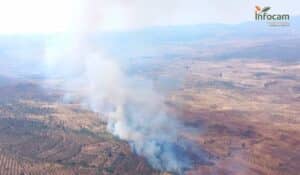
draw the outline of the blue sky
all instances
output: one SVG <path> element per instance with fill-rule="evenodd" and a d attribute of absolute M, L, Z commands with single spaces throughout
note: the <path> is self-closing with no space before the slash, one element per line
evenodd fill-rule
<path fill-rule="evenodd" d="M 209 0 L 205 1 L 201 0 L 25 0 L 0 0 L 0 34 L 23 33 L 44 33 L 63 32 L 77 30 L 83 31 L 90 30 L 126 30 L 151 26 L 172 25 L 212 23 L 238 23 L 253 20 L 254 5 L 267 6 L 272 6 L 271 11 L 275 13 L 288 13 L 293 16 L 300 14 L 300 0 L 237 0 Z"/>

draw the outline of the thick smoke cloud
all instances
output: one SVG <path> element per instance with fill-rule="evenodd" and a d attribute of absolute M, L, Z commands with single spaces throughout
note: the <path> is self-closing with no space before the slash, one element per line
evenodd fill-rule
<path fill-rule="evenodd" d="M 123 70 L 117 59 L 111 58 L 98 50 L 90 46 L 86 37 L 85 39 L 73 40 L 71 45 L 64 45 L 60 49 L 49 46 L 46 58 L 46 62 L 51 74 L 63 78 L 63 82 L 59 84 L 67 93 L 68 97 L 81 97 L 82 104 L 95 112 L 99 113 L 100 117 L 107 122 L 107 130 L 121 139 L 128 141 L 134 151 L 139 155 L 146 157 L 150 164 L 157 169 L 182 173 L 184 169 L 191 167 L 191 163 L 186 153 L 188 148 L 184 142 L 180 142 L 179 130 L 184 127 L 174 118 L 168 115 L 164 100 L 154 89 L 151 81 L 145 79 L 141 77 L 129 76 Z M 73 43 L 76 41 L 81 41 L 78 43 Z"/>
<path fill-rule="evenodd" d="M 75 28 L 70 33 L 49 39 L 46 50 L 45 61 L 47 68 L 47 74 L 53 76 L 53 75 L 64 78 L 60 85 L 67 93 L 68 97 L 81 97 L 83 105 L 98 113 L 100 117 L 107 122 L 107 130 L 121 139 L 128 141 L 131 146 L 133 151 L 139 155 L 144 156 L 153 167 L 157 169 L 181 173 L 186 169 L 190 167 L 192 163 L 187 152 L 189 145 L 180 138 L 179 131 L 184 127 L 173 117 L 169 116 L 163 97 L 153 89 L 152 82 L 141 77 L 126 74 L 118 59 L 105 55 L 103 51 L 94 44 L 95 36 L 93 21 L 98 19 L 101 20 L 101 15 L 95 9 L 95 3 L 92 7 L 84 6 L 86 10 L 77 17 L 81 22 L 76 22 Z"/>

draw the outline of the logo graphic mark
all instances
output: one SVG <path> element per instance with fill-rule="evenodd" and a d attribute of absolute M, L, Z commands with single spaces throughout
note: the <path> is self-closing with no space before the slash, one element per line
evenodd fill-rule
<path fill-rule="evenodd" d="M 270 26 L 288 26 L 289 24 L 288 20 L 290 19 L 290 15 L 288 14 L 270 14 L 269 12 L 271 8 L 270 6 L 260 7 L 262 6 L 256 5 L 255 8 L 255 20 L 260 21 L 267 21 Z"/>

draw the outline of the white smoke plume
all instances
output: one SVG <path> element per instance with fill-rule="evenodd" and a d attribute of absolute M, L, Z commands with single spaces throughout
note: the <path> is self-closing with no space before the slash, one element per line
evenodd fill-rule
<path fill-rule="evenodd" d="M 170 117 L 167 112 L 163 97 L 158 94 L 154 89 L 151 82 L 140 77 L 135 77 L 127 75 L 122 69 L 117 60 L 103 54 L 96 49 L 94 50 L 86 41 L 80 40 L 76 40 L 80 43 L 72 43 L 76 45 L 65 45 L 66 49 L 54 49 L 49 47 L 46 59 L 48 67 L 60 77 L 64 79 L 61 85 L 67 93 L 82 97 L 82 103 L 98 114 L 108 123 L 107 130 L 119 138 L 129 142 L 134 152 L 142 156 L 146 157 L 150 164 L 157 169 L 175 172 L 182 173 L 184 169 L 189 168 L 191 165 L 187 155 L 184 155 L 187 148 L 183 142 L 180 142 L 180 137 L 177 132 L 183 127 L 174 117 Z"/>
<path fill-rule="evenodd" d="M 152 82 L 140 77 L 127 75 L 120 64 L 119 60 L 106 55 L 93 42 L 96 31 L 93 21 L 97 19 L 101 20 L 101 16 L 97 10 L 94 14 L 94 7 L 85 7 L 86 11 L 78 16 L 80 22 L 76 22 L 75 28 L 69 33 L 58 38 L 49 39 L 46 51 L 45 62 L 48 68 L 48 74 L 55 75 L 63 78 L 64 80 L 61 85 L 65 91 L 76 95 L 82 97 L 82 103 L 95 112 L 99 113 L 103 120 L 107 121 L 107 130 L 121 139 L 128 141 L 131 146 L 133 151 L 139 155 L 144 156 L 153 167 L 160 170 L 176 172 L 181 174 L 186 169 L 191 167 L 192 162 L 187 154 L 188 145 L 180 139 L 179 130 L 183 127 L 175 118 L 168 115 L 165 103 L 163 97 L 154 90 Z"/>
<path fill-rule="evenodd" d="M 175 118 L 170 117 L 166 112 L 166 107 L 164 103 L 164 99 L 155 92 L 151 82 L 140 77 L 132 77 L 125 74 L 121 67 L 115 59 L 102 55 L 100 51 L 91 49 L 86 47 L 86 41 L 81 47 L 77 45 L 67 53 L 61 50 L 62 55 L 57 59 L 53 65 L 57 75 L 64 78 L 62 86 L 65 91 L 83 97 L 82 103 L 95 112 L 101 114 L 103 120 L 107 121 L 107 130 L 119 138 L 129 142 L 134 152 L 145 157 L 153 167 L 162 170 L 177 172 L 181 172 L 185 169 L 190 167 L 190 162 L 184 154 L 186 148 L 184 144 L 179 142 L 179 136 L 177 132 L 181 127 Z M 48 57 L 52 62 L 54 57 Z M 51 52 L 48 56 L 54 56 Z M 64 47 L 71 47 L 67 45 Z"/>

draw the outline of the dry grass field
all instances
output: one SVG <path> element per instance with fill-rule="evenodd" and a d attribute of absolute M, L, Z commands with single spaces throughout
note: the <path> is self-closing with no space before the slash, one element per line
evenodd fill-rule
<path fill-rule="evenodd" d="M 182 131 L 182 136 L 194 142 L 209 154 L 210 164 L 195 164 L 193 169 L 187 170 L 186 175 L 297 175 L 300 170 L 300 109 L 300 64 L 285 64 L 278 62 L 267 62 L 254 60 L 204 61 L 192 59 L 176 59 L 170 64 L 155 62 L 155 65 L 161 65 L 152 69 L 136 70 L 143 75 L 153 79 L 159 92 L 164 93 L 171 113 L 178 117 L 188 129 Z M 2 78 L 0 88 L 0 175 L 36 175 L 45 174 L 54 175 L 85 174 L 89 175 L 98 174 L 119 174 L 123 175 L 164 174 L 151 168 L 145 159 L 134 154 L 127 143 L 116 138 L 106 131 L 106 123 L 101 121 L 98 115 L 84 108 L 78 103 L 62 103 L 62 93 L 57 90 L 48 90 L 40 87 L 36 81 L 19 81 Z"/>
<path fill-rule="evenodd" d="M 33 82 L 29 81 L 25 82 L 14 82 L 10 83 L 2 83 L 0 89 L 1 96 L 0 111 L 0 175 L 78 175 L 84 174 L 88 175 L 105 174 L 160 174 L 152 169 L 144 159 L 134 154 L 127 143 L 118 139 L 106 132 L 106 128 L 105 123 L 101 122 L 97 115 L 81 108 L 79 104 L 69 104 L 61 103 L 59 98 L 60 94 L 54 92 L 50 94 Z"/>
<path fill-rule="evenodd" d="M 195 132 L 186 132 L 186 136 L 195 141 L 203 148 L 214 156 L 211 157 L 215 165 L 203 166 L 199 166 L 186 174 L 239 175 L 297 175 L 300 171 L 300 116 L 300 64 L 285 64 L 278 62 L 267 62 L 255 60 L 235 60 L 212 62 L 208 62 L 196 60 L 178 60 L 156 74 L 164 76 L 170 76 L 170 72 L 178 73 L 179 72 L 185 76 L 182 81 L 183 85 L 176 88 L 169 94 L 169 105 L 176 108 L 176 112 L 186 124 L 199 130 Z"/>

